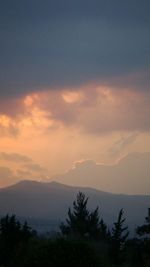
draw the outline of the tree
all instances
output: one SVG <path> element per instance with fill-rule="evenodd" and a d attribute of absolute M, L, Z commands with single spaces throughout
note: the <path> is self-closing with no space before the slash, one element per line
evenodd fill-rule
<path fill-rule="evenodd" d="M 89 215 L 89 211 L 87 209 L 87 204 L 88 200 L 82 192 L 79 192 L 77 195 L 77 200 L 73 202 L 73 212 L 69 207 L 68 213 L 68 217 L 66 220 L 66 226 L 63 222 L 60 227 L 60 228 L 63 234 L 70 235 L 74 236 L 74 235 L 78 236 L 83 237 L 87 234 L 88 234 Z"/>
<path fill-rule="evenodd" d="M 105 236 L 105 235 L 107 231 L 107 227 L 104 223 L 102 219 L 101 222 L 99 216 L 99 211 L 98 206 L 95 210 L 91 212 L 87 209 L 87 205 L 88 199 L 81 191 L 77 195 L 77 199 L 73 203 L 73 212 L 69 207 L 68 213 L 68 217 L 66 220 L 66 224 L 62 223 L 60 226 L 61 232 L 65 235 L 74 237 L 87 238 L 93 239 L 95 240 L 99 239 L 101 234 L 101 236 Z"/>
<path fill-rule="evenodd" d="M 150 208 L 148 208 L 148 213 L 147 217 L 145 217 L 146 224 L 142 225 L 143 226 L 138 226 L 136 230 L 137 234 L 140 236 L 147 235 L 145 234 L 150 234 Z"/>
<path fill-rule="evenodd" d="M 97 256 L 96 252 L 92 245 L 82 240 L 75 240 L 63 238 L 59 238 L 49 239 L 39 237 L 35 239 L 31 239 L 23 256 L 18 259 L 17 264 L 11 265 L 9 267 L 46 267 L 58 267 L 62 266 L 81 267 L 99 267 L 99 260 Z"/>
<path fill-rule="evenodd" d="M 123 225 L 125 221 L 125 217 L 124 219 L 123 216 L 124 212 L 122 208 L 119 213 L 117 222 L 114 223 L 114 228 L 112 230 L 112 234 L 111 251 L 111 256 L 114 262 L 116 263 L 120 262 L 121 258 L 121 253 L 124 247 L 125 242 L 129 234 L 128 230 L 127 232 L 128 227 L 126 226 L 125 228 Z"/>
<path fill-rule="evenodd" d="M 99 212 L 99 208 L 97 207 L 94 211 L 89 214 L 89 232 L 91 237 L 98 241 L 99 240 L 104 240 L 108 239 L 109 235 L 109 230 L 108 232 L 107 226 L 104 222 L 102 218 L 100 221 Z"/>
<path fill-rule="evenodd" d="M 34 233 L 31 228 L 28 225 L 26 221 L 23 225 L 17 220 L 15 215 L 9 216 L 10 215 L 5 215 L 7 216 L 1 218 L 0 221 L 0 264 L 4 264 L 8 262 L 16 249 L 18 245 L 24 244 L 24 243 L 28 241 L 31 236 L 35 235 L 35 231 Z"/>

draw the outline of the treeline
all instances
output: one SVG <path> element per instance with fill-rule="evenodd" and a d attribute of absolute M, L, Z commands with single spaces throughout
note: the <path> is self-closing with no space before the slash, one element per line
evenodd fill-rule
<path fill-rule="evenodd" d="M 113 223 L 113 227 L 110 231 L 100 215 L 98 206 L 94 211 L 89 211 L 87 207 L 88 199 L 82 192 L 79 192 L 76 199 L 73 203 L 73 207 L 68 209 L 68 216 L 65 222 L 60 224 L 60 229 L 55 238 L 42 237 L 38 236 L 36 232 L 29 227 L 27 222 L 21 224 L 17 219 L 15 215 L 7 215 L 0 219 L 0 267 L 55 267 L 59 266 L 78 267 L 112 267 L 116 266 L 123 267 L 150 267 L 150 209 L 148 209 L 148 214 L 143 225 L 138 227 L 135 230 L 137 234 L 137 238 L 130 238 L 128 228 L 125 221 L 123 208 L 120 210 L 118 216 L 117 221 Z"/>

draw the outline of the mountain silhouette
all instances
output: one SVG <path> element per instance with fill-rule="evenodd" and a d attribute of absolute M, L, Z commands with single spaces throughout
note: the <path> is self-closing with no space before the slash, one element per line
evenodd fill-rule
<path fill-rule="evenodd" d="M 84 187 L 75 187 L 62 184 L 55 182 L 44 183 L 40 182 L 30 181 L 22 181 L 14 185 L 4 188 L 0 190 L 0 214 L 4 215 L 7 213 L 11 214 L 15 214 L 20 217 L 33 219 L 34 220 L 45 220 L 54 221 L 58 223 L 66 218 L 67 214 L 68 208 L 72 206 L 72 201 L 76 198 L 76 194 L 80 191 L 84 192 L 89 198 L 88 205 L 89 209 L 93 210 L 98 204 L 100 213 L 106 223 L 110 226 L 116 219 L 119 211 L 122 207 L 125 211 L 125 215 L 127 224 L 132 228 L 143 223 L 144 219 L 147 209 L 150 205 L 150 195 L 134 195 L 114 194 L 97 190 L 92 188 Z"/>

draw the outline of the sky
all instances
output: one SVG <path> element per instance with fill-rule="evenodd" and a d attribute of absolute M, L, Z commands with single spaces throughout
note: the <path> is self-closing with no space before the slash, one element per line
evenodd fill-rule
<path fill-rule="evenodd" d="M 135 184 L 131 187 L 131 179 L 126 180 L 124 167 L 118 181 L 120 185 L 117 189 L 117 181 L 112 181 L 110 175 L 102 179 L 103 172 L 99 171 L 97 180 L 95 180 L 97 166 L 90 178 L 84 171 L 85 166 L 90 166 L 105 165 L 109 170 L 110 166 L 118 166 L 126 156 L 131 154 L 134 161 L 134 155 L 142 155 L 141 168 L 144 174 L 143 155 L 146 162 L 150 162 L 149 154 L 150 150 L 150 76 L 150 18 L 149 14 L 150 6 L 149 0 L 79 0 L 25 0 L 2 0 L 0 4 L 0 153 L 0 187 L 4 187 L 25 179 L 43 181 L 50 181 L 59 177 L 64 177 L 63 183 L 77 185 L 90 186 L 101 189 L 117 192 L 150 194 L 150 189 L 148 177 L 150 173 L 148 168 L 144 177 L 134 177 Z M 74 170 L 77 163 L 82 163 L 83 167 L 84 182 L 76 176 L 72 178 L 65 178 L 64 174 Z M 132 179 L 133 166 L 130 159 L 127 168 Z"/>

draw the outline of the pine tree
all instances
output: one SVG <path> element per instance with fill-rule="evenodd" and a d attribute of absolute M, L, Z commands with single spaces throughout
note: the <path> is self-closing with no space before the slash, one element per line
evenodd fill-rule
<path fill-rule="evenodd" d="M 102 240 L 107 240 L 105 241 L 109 240 L 111 235 L 109 230 L 107 226 L 104 222 L 103 219 L 101 219 L 100 224 L 99 230 L 100 228 L 99 239 Z"/>
<path fill-rule="evenodd" d="M 23 244 L 28 241 L 31 236 L 35 235 L 35 231 L 34 233 L 25 221 L 24 225 L 22 225 L 17 219 L 15 215 L 9 216 L 10 215 L 6 215 L 6 216 L 1 218 L 0 221 L 0 265 L 2 264 L 6 265 L 9 261 L 12 256 L 18 245 Z"/>
<path fill-rule="evenodd" d="M 68 213 L 68 217 L 66 220 L 66 224 L 62 223 L 60 227 L 62 234 L 69 236 L 76 237 L 92 239 L 97 241 L 104 238 L 108 235 L 107 227 L 104 223 L 103 220 L 100 220 L 99 213 L 99 208 L 97 207 L 94 211 L 90 212 L 87 208 L 88 198 L 86 198 L 84 194 L 80 191 L 77 195 L 77 199 L 73 203 L 73 209 L 72 211 L 69 207 Z"/>
<path fill-rule="evenodd" d="M 63 234 L 82 237 L 88 234 L 88 224 L 89 212 L 87 209 L 87 204 L 88 200 L 82 192 L 79 192 L 77 195 L 77 200 L 73 202 L 73 212 L 69 207 L 68 213 L 68 217 L 66 220 L 67 225 L 66 226 L 63 222 L 60 226 L 60 228 Z"/>
<path fill-rule="evenodd" d="M 111 251 L 111 256 L 114 262 L 116 263 L 120 262 L 121 258 L 121 253 L 123 250 L 125 242 L 129 234 L 127 225 L 125 228 L 123 225 L 125 221 L 125 217 L 124 219 L 123 216 L 124 212 L 122 208 L 119 213 L 117 222 L 114 223 L 114 228 L 112 230 L 112 234 Z"/>
<path fill-rule="evenodd" d="M 142 225 L 143 226 L 138 226 L 136 230 L 137 234 L 140 236 L 146 235 L 147 233 L 147 235 L 150 234 L 150 208 L 148 208 L 148 213 L 147 217 L 145 217 L 146 224 Z"/>
<path fill-rule="evenodd" d="M 89 214 L 89 219 L 88 217 L 89 222 L 88 225 L 89 235 L 95 239 L 97 239 L 99 236 L 99 231 L 100 233 L 99 229 L 100 225 L 99 212 L 99 208 L 97 207 L 94 211 Z"/>

